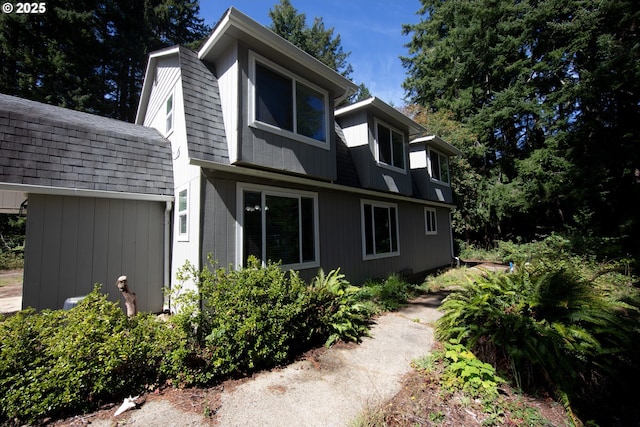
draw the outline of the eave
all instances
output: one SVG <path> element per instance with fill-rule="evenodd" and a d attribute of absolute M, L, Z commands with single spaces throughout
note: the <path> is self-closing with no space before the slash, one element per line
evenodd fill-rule
<path fill-rule="evenodd" d="M 410 146 L 413 146 L 421 144 L 425 144 L 429 146 L 433 147 L 444 154 L 451 156 L 462 156 L 463 152 L 454 146 L 448 143 L 439 137 L 435 135 L 431 135 L 429 136 L 421 137 L 410 141 Z"/>
<path fill-rule="evenodd" d="M 222 54 L 236 39 L 265 56 L 285 61 L 288 69 L 304 77 L 312 76 L 311 80 L 320 84 L 331 91 L 334 95 L 334 101 L 338 102 L 354 93 L 358 86 L 315 58 L 233 7 L 225 12 L 207 40 L 197 53 L 199 59 L 213 63 L 217 57 Z"/>
<path fill-rule="evenodd" d="M 366 109 L 373 111 L 376 116 L 386 120 L 390 120 L 394 122 L 394 124 L 400 124 L 408 130 L 409 134 L 409 139 L 425 133 L 426 129 L 422 126 L 393 107 L 376 97 L 372 97 L 336 110 L 335 114 L 336 118 L 347 115 L 351 113 Z"/>

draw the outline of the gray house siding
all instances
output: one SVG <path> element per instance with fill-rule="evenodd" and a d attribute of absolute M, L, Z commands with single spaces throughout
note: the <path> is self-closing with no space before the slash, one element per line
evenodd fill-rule
<path fill-rule="evenodd" d="M 92 290 L 95 283 L 102 283 L 102 291 L 109 294 L 109 299 L 119 302 L 121 298 L 115 286 L 116 277 L 123 274 L 128 276 L 131 289 L 137 294 L 138 309 L 142 311 L 160 312 L 163 307 L 163 237 L 164 203 L 158 202 L 81 197 L 30 194 L 25 256 L 23 307 L 33 307 L 37 309 L 61 308 L 66 298 L 85 295 Z"/>
<path fill-rule="evenodd" d="M 347 192 L 245 177 L 240 177 L 242 183 L 263 185 L 279 189 L 316 192 L 318 197 L 320 265 L 326 272 L 339 267 L 352 283 L 360 283 L 367 279 L 387 277 L 391 273 L 408 271 L 418 273 L 450 264 L 449 208 L 437 208 L 439 234 L 435 235 L 425 235 L 424 212 L 425 205 Z M 205 179 L 204 187 L 203 220 L 202 261 L 205 266 L 209 255 L 217 262 L 217 266 L 224 267 L 235 265 L 236 243 L 237 191 L 238 175 L 217 173 L 215 177 Z M 361 203 L 363 199 L 396 204 L 398 209 L 400 255 L 372 260 L 363 260 L 361 221 Z M 302 279 L 309 280 L 317 274 L 317 268 L 299 269 Z"/>
<path fill-rule="evenodd" d="M 295 139 L 268 132 L 248 125 L 250 115 L 248 102 L 249 94 L 249 50 L 245 45 L 239 44 L 239 56 L 241 91 L 239 95 L 240 113 L 240 133 L 238 153 L 239 163 L 258 166 L 285 172 L 292 172 L 326 180 L 336 180 L 335 143 L 335 134 L 332 126 L 329 126 L 327 134 L 327 149 L 308 144 Z M 334 123 L 333 110 L 329 107 L 329 123 Z"/>
<path fill-rule="evenodd" d="M 429 173 L 428 168 L 417 168 L 410 171 L 419 193 L 418 196 L 429 200 L 451 203 L 453 202 L 453 196 L 451 187 L 448 185 L 441 184 L 432 180 Z"/>

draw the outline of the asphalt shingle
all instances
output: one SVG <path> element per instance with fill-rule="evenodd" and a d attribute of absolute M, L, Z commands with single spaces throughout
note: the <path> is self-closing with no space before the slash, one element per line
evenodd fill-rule
<path fill-rule="evenodd" d="M 90 190 L 112 191 L 158 195 L 173 195 L 173 176 L 170 143 L 153 129 L 121 121 L 0 94 L 0 183 L 24 184 Z"/>

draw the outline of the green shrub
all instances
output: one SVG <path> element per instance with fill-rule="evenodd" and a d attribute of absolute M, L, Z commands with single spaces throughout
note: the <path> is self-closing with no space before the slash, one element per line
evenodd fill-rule
<path fill-rule="evenodd" d="M 359 289 L 348 282 L 343 274 L 339 273 L 339 269 L 331 271 L 327 276 L 321 269 L 310 285 L 310 299 L 308 307 L 312 336 L 326 338 L 325 345 L 329 346 L 338 340 L 357 341 L 367 333 L 369 313 L 367 306 L 359 301 L 357 297 Z"/>
<path fill-rule="evenodd" d="M 495 273 L 480 277 L 447 297 L 441 307 L 445 314 L 437 321 L 436 335 L 442 340 L 457 339 L 485 359 L 502 363 L 501 355 L 511 370 L 518 386 L 546 386 L 566 396 L 574 396 L 584 385 L 585 378 L 602 378 L 612 373 L 616 367 L 622 367 L 628 359 L 629 343 L 636 341 L 633 315 L 636 309 L 632 306 L 603 293 L 581 274 L 581 267 L 572 259 L 534 262 L 527 268 L 519 266 L 513 274 Z"/>
<path fill-rule="evenodd" d="M 372 301 L 376 306 L 377 311 L 394 311 L 405 305 L 408 299 L 413 295 L 414 291 L 412 285 L 405 281 L 398 275 L 392 274 L 383 281 L 371 280 L 366 281 L 359 292 L 358 298 L 364 301 Z"/>
<path fill-rule="evenodd" d="M 368 315 L 363 305 L 354 298 L 359 288 L 350 285 L 337 269 L 326 275 L 321 271 L 308 287 L 294 271 L 284 272 L 277 263 L 269 263 L 263 267 L 257 258 L 249 257 L 248 266 L 241 270 L 209 269 L 198 271 L 190 265 L 184 266 L 180 276 L 185 282 L 193 280 L 198 288 L 186 289 L 178 287 L 174 290 L 174 300 L 180 309 L 172 322 L 189 337 L 190 352 L 175 355 L 174 365 L 182 367 L 180 381 L 187 384 L 205 383 L 214 378 L 271 367 L 283 362 L 316 344 L 324 341 L 327 346 L 340 339 L 356 340 L 366 332 Z"/>
<path fill-rule="evenodd" d="M 24 310 L 0 322 L 0 334 L 3 338 L 0 350 L 0 420 L 4 418 L 32 422 L 45 416 L 53 416 L 73 411 L 85 411 L 93 408 L 105 401 L 111 401 L 141 391 L 146 384 L 156 384 L 160 379 L 165 351 L 180 346 L 166 326 L 151 315 L 143 314 L 129 320 L 115 302 L 110 302 L 96 289 L 70 311 L 55 310 L 37 313 L 32 310 Z"/>

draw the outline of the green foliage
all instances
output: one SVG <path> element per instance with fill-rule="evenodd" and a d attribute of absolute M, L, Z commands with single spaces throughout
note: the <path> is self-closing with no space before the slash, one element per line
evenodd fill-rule
<path fill-rule="evenodd" d="M 612 297 L 611 286 L 596 286 L 594 281 L 585 277 L 582 265 L 572 258 L 564 260 L 560 258 L 550 261 L 534 260 L 528 267 L 518 266 L 513 274 L 489 273 L 470 281 L 460 290 L 449 295 L 442 304 L 443 315 L 437 322 L 436 334 L 442 340 L 456 339 L 483 357 L 508 366 L 517 385 L 523 387 L 542 387 L 574 398 L 595 385 L 588 382 L 597 377 L 602 382 L 613 377 L 631 361 L 634 351 L 630 344 L 637 341 L 635 322 L 636 306 Z"/>
<path fill-rule="evenodd" d="M 155 384 L 161 380 L 165 351 L 176 348 L 181 345 L 166 325 L 156 320 L 155 316 L 141 314 L 129 320 L 115 302 L 109 302 L 97 287 L 79 305 L 68 311 L 59 310 L 36 313 L 30 308 L 0 321 L 0 334 L 3 338 L 0 349 L 0 420 L 6 419 L 33 422 L 45 416 L 53 416 L 75 411 L 84 411 L 97 407 L 100 403 L 141 391 L 145 384 Z"/>
<path fill-rule="evenodd" d="M 197 284 L 197 289 L 186 290 L 182 288 L 174 289 L 174 300 L 180 310 L 172 320 L 189 338 L 187 343 L 196 351 L 185 355 L 191 357 L 191 361 L 183 359 L 177 364 L 194 365 L 200 368 L 180 378 L 183 383 L 206 383 L 213 378 L 271 367 L 285 361 L 314 343 L 324 341 L 327 346 L 338 340 L 358 340 L 367 330 L 367 311 L 355 298 L 358 288 L 351 286 L 342 274 L 335 270 L 326 275 L 321 271 L 308 287 L 294 271 L 284 272 L 278 263 L 269 263 L 263 267 L 255 257 L 250 257 L 245 268 L 237 271 L 221 269 L 196 271 L 192 266 L 186 265 L 179 276 L 184 280 L 194 280 Z"/>
<path fill-rule="evenodd" d="M 102 0 L 59 0 L 47 6 L 46 14 L 0 14 L 0 92 L 74 109 L 90 112 L 134 122 L 148 55 L 152 51 L 177 44 L 189 45 L 205 37 L 210 30 L 199 16 L 198 0 L 154 0 L 142 2 L 117 2 Z"/>
<path fill-rule="evenodd" d="M 393 274 L 382 281 L 376 280 L 369 280 L 365 282 L 358 294 L 358 298 L 364 301 L 372 302 L 375 306 L 375 311 L 393 311 L 398 309 L 405 304 L 410 297 L 416 293 L 416 289 L 410 284 L 397 275 Z"/>
<path fill-rule="evenodd" d="M 0 214 L 0 270 L 7 269 L 18 269 L 23 267 L 25 234 L 26 230 L 26 217 L 21 217 L 16 215 L 4 214 Z"/>
<path fill-rule="evenodd" d="M 310 304 L 308 309 L 317 324 L 312 330 L 314 334 L 327 337 L 324 345 L 329 346 L 339 340 L 358 341 L 360 337 L 367 334 L 368 328 L 368 313 L 366 305 L 358 301 L 357 296 L 359 289 L 348 282 L 343 274 L 338 269 L 330 272 L 326 276 L 321 269 L 313 280 L 310 289 L 311 293 Z"/>
<path fill-rule="evenodd" d="M 528 240 L 569 227 L 575 239 L 598 250 L 597 241 L 605 239 L 608 256 L 640 253 L 638 216 L 633 203 L 640 194 L 640 185 L 635 177 L 640 150 L 637 122 L 640 117 L 640 80 L 627 77 L 640 75 L 640 65 L 636 29 L 640 14 L 640 5 L 632 0 L 515 2 L 506 0 L 456 1 L 421 0 L 420 22 L 404 26 L 404 31 L 412 37 L 403 61 L 408 73 L 404 86 L 411 101 L 428 114 L 444 115 L 474 136 L 458 146 L 466 155 L 455 174 L 463 175 L 453 186 L 461 211 L 455 232 L 466 241 L 484 245 L 494 240 L 522 236 Z M 459 142 L 459 135 L 437 120 L 432 123 L 437 133 L 441 129 Z"/>
<path fill-rule="evenodd" d="M 445 389 L 454 390 L 462 390 L 475 397 L 481 396 L 485 398 L 495 398 L 498 394 L 498 384 L 505 382 L 497 375 L 493 366 L 480 360 L 470 351 L 461 344 L 455 340 L 452 340 L 444 344 L 443 356 L 444 364 L 444 371 L 442 377 L 442 384 Z"/>

